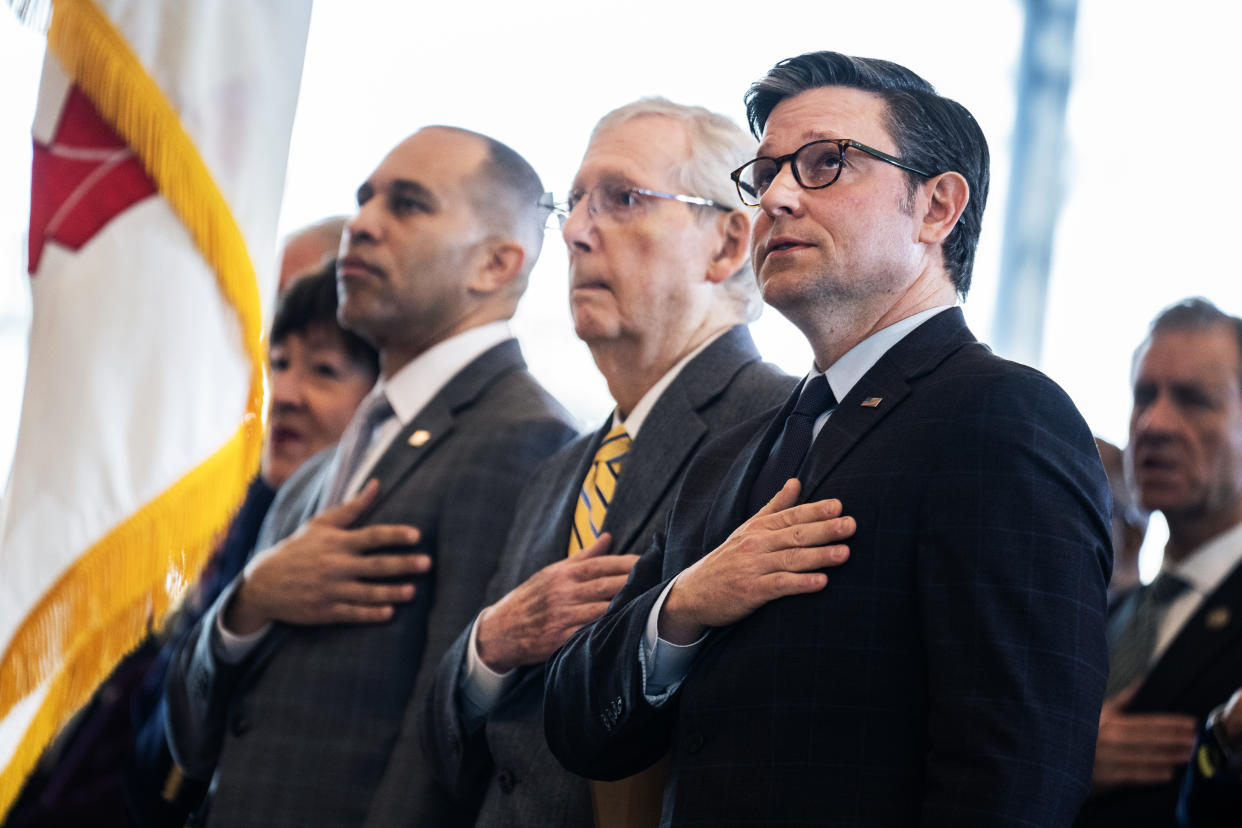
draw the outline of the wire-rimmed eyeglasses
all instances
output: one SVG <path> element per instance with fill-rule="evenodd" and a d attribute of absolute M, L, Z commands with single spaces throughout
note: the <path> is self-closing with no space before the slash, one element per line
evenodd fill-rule
<path fill-rule="evenodd" d="M 646 208 L 646 199 L 663 199 L 676 201 L 691 205 L 708 207 L 727 212 L 732 211 L 733 207 L 706 198 L 684 194 L 662 192 L 621 183 L 611 183 L 606 182 L 597 185 L 586 194 L 574 193 L 565 202 L 544 204 L 557 218 L 560 228 L 563 229 L 570 215 L 578 203 L 585 200 L 589 215 L 604 216 L 617 223 L 626 223 L 640 216 Z"/>
<path fill-rule="evenodd" d="M 777 157 L 760 156 L 748 162 L 732 172 L 730 176 L 736 185 L 741 201 L 748 206 L 757 206 L 786 162 L 790 162 L 795 181 L 804 189 L 813 190 L 828 187 L 839 178 L 843 165 L 845 150 L 851 147 L 880 160 L 929 179 L 933 175 L 912 166 L 904 160 L 851 139 L 821 139 L 804 144 L 792 153 Z"/>

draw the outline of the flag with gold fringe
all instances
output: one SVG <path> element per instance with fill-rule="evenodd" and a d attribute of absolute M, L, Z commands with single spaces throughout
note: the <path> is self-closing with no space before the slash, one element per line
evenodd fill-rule
<path fill-rule="evenodd" d="M 124 654 L 163 618 L 204 563 L 257 469 L 262 433 L 262 328 L 273 289 L 276 224 L 309 21 L 310 0 L 53 0 L 35 123 L 28 267 L 33 306 L 26 388 L 14 461 L 0 514 L 0 819 L 45 746 Z M 47 23 L 47 3 L 11 0 L 19 14 Z"/>

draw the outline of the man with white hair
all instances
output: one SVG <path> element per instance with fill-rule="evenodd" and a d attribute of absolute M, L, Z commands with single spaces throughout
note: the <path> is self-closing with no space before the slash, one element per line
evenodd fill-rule
<path fill-rule="evenodd" d="M 692 456 L 711 437 L 780 403 L 794 381 L 761 361 L 745 325 L 762 307 L 746 256 L 751 222 L 728 179 L 728 171 L 754 153 L 754 142 L 730 120 L 704 109 L 649 98 L 606 114 L 595 128 L 561 216 L 570 265 L 570 302 L 577 335 L 589 346 L 617 407 L 599 428 L 565 448 L 539 470 L 524 495 L 485 608 L 442 659 L 426 710 L 424 747 L 437 774 L 460 798 L 481 798 L 480 826 L 590 826 L 593 798 L 597 825 L 642 825 L 645 815 L 658 816 L 661 780 L 599 785 L 568 773 L 556 762 L 544 744 L 542 706 L 544 662 L 576 629 L 600 616 L 662 524 Z"/>

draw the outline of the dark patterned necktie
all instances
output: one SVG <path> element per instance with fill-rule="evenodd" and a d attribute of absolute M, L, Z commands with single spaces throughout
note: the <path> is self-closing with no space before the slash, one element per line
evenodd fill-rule
<path fill-rule="evenodd" d="M 820 373 L 810 378 L 802 389 L 793 411 L 788 415 L 782 431 L 752 487 L 749 503 L 751 515 L 763 507 L 782 487 L 788 479 L 795 476 L 811 444 L 814 422 L 820 415 L 836 406 L 837 402 L 824 374 Z"/>
<path fill-rule="evenodd" d="M 1109 678 L 1106 686 L 1105 699 L 1110 698 L 1147 673 L 1157 641 L 1161 624 L 1169 608 L 1190 586 L 1184 579 L 1163 571 L 1152 583 L 1142 588 L 1137 598 L 1137 605 L 1127 624 L 1123 627 L 1110 648 Z"/>

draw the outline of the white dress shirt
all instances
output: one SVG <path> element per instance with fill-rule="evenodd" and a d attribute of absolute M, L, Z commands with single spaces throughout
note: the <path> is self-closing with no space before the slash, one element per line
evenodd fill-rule
<path fill-rule="evenodd" d="M 492 670 L 479 658 L 477 647 L 477 619 L 472 624 L 465 665 L 460 682 L 462 712 L 468 727 L 474 727 L 493 710 L 505 692 L 518 677 L 516 668 L 500 674 Z M 622 420 L 619 410 L 613 410 L 612 427 L 622 424 L 631 440 L 636 440 L 641 426 L 662 395 L 688 363 L 725 333 L 726 329 L 712 336 L 685 356 L 663 375 L 640 399 L 628 416 Z"/>
<path fill-rule="evenodd" d="M 386 395 L 394 413 L 374 427 L 368 449 L 345 491 L 343 502 L 354 496 L 367 481 L 369 473 L 396 437 L 453 377 L 487 350 L 513 337 L 508 321 L 498 321 L 472 328 L 436 344 L 409 362 L 390 377 L 379 381 L 359 407 L 359 411 L 365 410 L 367 401 L 381 394 Z M 223 623 L 224 612 L 218 612 L 215 628 L 220 638 L 222 659 L 229 663 L 241 661 L 255 647 L 270 628 L 270 624 L 249 635 L 237 635 L 226 629 Z M 229 587 L 219 606 L 225 607 L 242 579 L 238 577 Z M 268 549 L 256 554 L 246 568 L 246 573 L 259 559 L 273 551 Z M 333 458 L 329 483 L 333 479 L 337 460 Z"/>
<path fill-rule="evenodd" d="M 697 641 L 687 645 L 678 645 L 658 637 L 658 616 L 676 577 L 667 585 L 655 603 L 648 617 L 644 639 L 640 644 L 638 655 L 643 675 L 643 690 L 648 702 L 657 707 L 666 702 L 677 689 L 688 673 L 693 660 L 710 630 Z M 823 372 L 836 399 L 843 400 L 854 386 L 891 347 L 924 322 L 952 306 L 938 306 L 912 315 L 876 332 L 856 345 Z M 832 412 L 831 408 L 817 418 L 813 427 L 813 439 L 818 436 Z M 808 378 L 819 371 L 814 366 Z"/>

